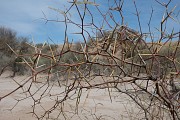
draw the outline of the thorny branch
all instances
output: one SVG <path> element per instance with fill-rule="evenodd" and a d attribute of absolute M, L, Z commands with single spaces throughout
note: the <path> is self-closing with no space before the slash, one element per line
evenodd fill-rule
<path fill-rule="evenodd" d="M 75 0 L 73 2 L 69 2 L 70 6 L 66 11 L 62 12 L 65 19 L 61 21 L 57 20 L 48 20 L 44 14 L 46 22 L 62 22 L 65 24 L 64 37 L 64 43 L 61 50 L 58 52 L 51 51 L 53 54 L 48 54 L 39 52 L 31 54 L 16 55 L 19 57 L 24 58 L 24 62 L 32 71 L 32 76 L 22 84 L 21 84 L 11 92 L 5 95 L 0 97 L 0 100 L 4 99 L 23 87 L 28 83 L 31 82 L 27 91 L 23 91 L 29 95 L 24 99 L 32 98 L 34 102 L 32 109 L 32 114 L 36 116 L 39 119 L 49 118 L 52 112 L 58 111 L 57 119 L 62 115 L 66 120 L 67 116 L 67 113 L 64 106 L 65 102 L 69 100 L 76 100 L 76 109 L 73 115 L 78 114 L 78 105 L 80 101 L 83 90 L 98 89 L 108 89 L 110 100 L 111 98 L 111 93 L 110 89 L 113 89 L 120 94 L 123 93 L 130 97 L 133 102 L 137 105 L 142 112 L 141 119 L 156 119 L 169 117 L 167 118 L 175 120 L 180 118 L 180 90 L 179 86 L 180 62 L 178 58 L 180 50 L 180 35 L 179 31 L 172 31 L 171 35 L 166 35 L 166 24 L 167 20 L 172 18 L 172 14 L 174 13 L 175 7 L 169 12 L 167 11 L 161 22 L 159 33 L 161 38 L 157 39 L 152 31 L 151 24 L 153 18 L 154 10 L 153 6 L 149 19 L 148 26 L 149 34 L 144 34 L 142 30 L 141 21 L 142 21 L 135 0 L 133 1 L 137 16 L 140 33 L 131 29 L 124 24 L 125 20 L 123 14 L 124 4 L 124 0 L 118 1 L 119 0 L 109 1 L 113 6 L 109 5 L 109 9 L 104 13 L 95 1 L 86 0 L 82 2 Z M 84 42 L 78 44 L 70 43 L 69 41 L 68 30 L 71 24 L 81 29 L 79 33 L 82 37 Z M 36 107 L 42 103 L 44 97 L 55 97 L 53 106 L 49 109 L 44 108 L 44 112 L 41 116 L 36 113 Z M 47 80 L 41 81 L 43 85 L 33 93 L 31 91 L 32 86 L 38 82 L 36 75 L 47 73 Z M 57 76 L 53 84 L 65 89 L 57 94 L 50 94 L 54 86 L 51 86 L 53 76 Z M 73 21 L 68 14 L 73 10 L 75 10 L 80 19 L 80 24 Z M 93 12 L 92 8 L 97 10 L 98 14 L 102 16 L 103 20 L 100 27 L 96 21 L 96 17 Z M 40 67 L 39 62 L 43 58 L 50 60 L 50 64 L 45 66 Z M 154 0 L 167 10 L 172 0 L 171 0 L 166 4 L 156 0 Z M 117 23 L 113 12 L 119 12 L 119 18 L 121 18 L 121 24 Z M 46 85 L 46 88 L 41 94 L 39 98 L 33 97 Z M 37 61 L 33 63 L 33 62 L 26 60 L 27 57 L 38 57 Z M 162 53 L 162 49 L 170 49 L 170 46 L 173 50 L 168 52 L 168 54 Z M 106 31 L 102 26 L 107 26 L 111 29 Z M 145 37 L 150 39 L 152 42 L 146 42 Z M 90 23 L 86 23 L 86 19 L 90 19 Z M 111 20 L 115 23 L 115 27 L 111 24 Z M 154 109 L 156 109 L 158 114 L 154 114 Z M 87 29 L 92 28 L 93 33 Z M 90 113 L 97 118 L 96 114 Z M 64 58 L 69 55 L 68 60 Z M 174 82 L 178 80 L 178 85 Z M 96 34 L 92 37 L 92 33 Z M 34 78 L 32 82 L 30 78 Z M 59 10 L 55 9 L 53 10 L 57 11 Z M 110 78 L 107 80 L 104 78 Z M 22 100 L 18 100 L 19 103 Z M 96 80 L 98 77 L 99 81 Z"/>

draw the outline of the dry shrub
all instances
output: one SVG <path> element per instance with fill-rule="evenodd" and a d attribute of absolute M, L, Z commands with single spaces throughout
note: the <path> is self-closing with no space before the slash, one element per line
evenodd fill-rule
<path fill-rule="evenodd" d="M 45 52 L 40 49 L 31 55 L 33 61 L 31 65 L 29 65 L 32 71 L 33 82 L 38 82 L 36 76 L 44 72 L 47 74 L 47 80 L 43 81 L 45 87 L 47 84 L 47 89 L 36 99 L 33 97 L 38 93 L 31 94 L 30 89 L 29 90 L 23 92 L 28 94 L 33 99 L 34 103 L 32 107 L 32 114 L 36 116 L 37 119 L 50 119 L 50 117 L 54 112 L 56 118 L 62 118 L 67 119 L 69 115 L 75 116 L 81 119 L 80 113 L 78 105 L 81 103 L 82 95 L 86 90 L 91 90 L 95 89 L 102 90 L 102 89 L 107 90 L 111 102 L 115 97 L 111 95 L 117 92 L 118 96 L 125 95 L 130 98 L 129 105 L 133 104 L 138 112 L 135 116 L 129 114 L 129 119 L 171 119 L 176 120 L 180 119 L 179 110 L 179 83 L 175 84 L 175 80 L 179 78 L 179 46 L 180 44 L 179 31 L 174 32 L 173 30 L 171 35 L 166 35 L 166 21 L 171 18 L 172 10 L 165 13 L 160 26 L 159 34 L 160 38 L 155 41 L 156 37 L 153 38 L 150 24 L 152 16 L 150 17 L 149 26 L 149 31 L 148 35 L 144 34 L 141 28 L 139 13 L 136 5 L 136 1 L 133 1 L 135 8 L 139 26 L 140 32 L 135 31 L 124 25 L 123 8 L 123 1 L 113 0 L 115 8 L 109 7 L 107 14 L 103 14 L 96 3 L 88 1 L 81 2 L 76 0 L 70 2 L 71 6 L 66 12 L 59 11 L 59 9 L 52 9 L 63 14 L 65 20 L 64 24 L 68 26 L 69 23 L 81 28 L 82 32 L 76 34 L 81 34 L 84 42 L 75 44 L 68 42 L 68 35 L 65 29 L 65 40 L 61 49 L 55 52 L 52 50 L 46 48 Z M 108 25 L 111 29 L 107 31 L 100 27 L 98 27 L 94 21 L 94 15 L 89 7 L 90 6 L 95 8 L 102 16 L 104 21 L 103 26 Z M 53 98 L 55 96 L 52 107 L 44 110 L 43 114 L 39 114 L 35 111 L 38 106 L 42 106 L 41 101 L 43 101 L 45 97 Z M 96 34 L 92 37 L 86 28 L 88 25 L 84 24 L 85 20 L 87 13 L 91 19 L 91 28 L 96 30 Z M 118 12 L 122 23 L 120 24 L 115 23 L 115 27 L 111 27 L 110 22 L 106 19 L 108 18 L 115 22 L 112 12 Z M 69 16 L 69 14 L 72 9 L 76 10 L 82 24 L 75 23 Z M 71 113 L 66 111 L 67 103 L 72 100 L 75 106 L 71 109 Z M 52 95 L 50 90 L 53 89 L 53 84 L 58 86 L 60 91 L 59 93 Z M 155 1 L 167 10 L 171 1 L 171 0 L 167 3 L 162 3 Z M 96 116 L 94 119 L 100 119 L 104 117 L 103 115 L 96 117 L 97 112 L 91 113 L 91 117 Z M 12 93 L 21 88 L 28 82 L 26 81 L 15 90 L 10 93 Z M 144 40 L 144 36 L 148 37 L 153 42 L 151 43 Z M 131 112 L 127 105 L 126 109 L 127 114 Z M 0 98 L 3 99 L 11 94 L 8 94 Z M 51 86 L 50 80 L 55 81 Z M 109 119 L 109 115 L 103 119 Z M 41 66 L 44 62 L 46 66 Z M 65 82 L 61 85 L 61 80 Z M 175 87 L 176 91 L 171 90 Z M 51 78 L 52 75 L 58 75 L 53 77 Z M 41 91 L 40 87 L 37 91 Z M 88 33 L 88 38 L 85 37 Z M 153 9 L 151 14 L 153 15 Z M 48 88 L 49 92 L 46 92 Z"/>

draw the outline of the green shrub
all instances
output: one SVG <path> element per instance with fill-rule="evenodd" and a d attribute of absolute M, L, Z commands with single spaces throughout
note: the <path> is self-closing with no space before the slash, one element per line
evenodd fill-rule
<path fill-rule="evenodd" d="M 84 61 L 84 56 L 82 54 L 72 53 L 74 52 L 69 52 L 67 53 L 66 53 L 62 56 L 61 61 L 62 62 L 70 64 L 71 63 L 76 63 Z"/>
<path fill-rule="evenodd" d="M 23 59 L 20 57 L 18 57 L 14 59 L 11 65 L 13 73 L 13 77 L 14 76 L 16 75 L 14 74 L 23 75 L 27 74 L 28 69 L 26 65 L 24 64 L 23 63 Z"/>

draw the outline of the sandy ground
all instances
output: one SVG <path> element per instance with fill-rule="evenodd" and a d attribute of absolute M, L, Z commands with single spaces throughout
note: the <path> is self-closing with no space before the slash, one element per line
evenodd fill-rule
<path fill-rule="evenodd" d="M 123 120 L 140 119 L 141 114 L 137 106 L 131 101 L 129 97 L 124 94 L 120 94 L 113 89 L 109 89 L 111 98 L 110 99 L 108 89 L 97 89 L 87 90 L 83 89 L 81 97 L 77 108 L 77 94 L 75 94 L 73 98 L 72 96 L 72 100 L 68 100 L 59 105 L 53 112 L 43 118 L 43 120 L 65 120 L 63 119 L 72 120 Z M 37 117 L 41 117 L 47 110 L 52 109 L 56 101 L 64 97 L 65 94 L 59 94 L 65 90 L 65 87 L 61 86 L 61 87 L 56 85 L 52 83 L 48 84 L 38 83 L 31 83 L 31 79 L 27 84 L 17 91 L 10 95 L 0 101 L 0 120 L 37 120 Z M 18 84 L 25 82 L 28 78 L 28 76 L 17 76 L 13 78 L 9 77 L 9 71 L 0 76 L 0 97 L 4 96 L 18 87 Z M 30 92 L 33 96 L 33 97 L 28 97 Z M 61 113 L 61 106 L 63 106 L 63 113 Z M 73 95 L 74 91 L 73 91 L 68 95 Z M 37 105 L 33 108 L 34 103 Z M 29 89 L 29 93 L 25 91 Z M 33 110 L 36 114 L 32 114 Z M 40 102 L 37 101 L 41 98 Z M 33 93 L 37 93 L 35 94 L 33 95 Z M 78 93 L 78 91 L 75 92 Z"/>
<path fill-rule="evenodd" d="M 134 112 L 134 107 L 135 107 L 125 95 L 117 93 L 118 92 L 111 92 L 111 97 L 112 101 L 110 100 L 109 93 L 107 89 L 97 90 L 99 89 L 95 89 L 91 90 L 83 90 L 79 105 L 78 106 L 78 110 L 76 108 L 77 108 L 76 103 L 77 99 L 75 94 L 74 100 L 67 100 L 64 104 L 64 118 L 62 114 L 60 115 L 59 119 L 65 119 L 65 116 L 67 119 L 74 120 L 80 119 L 84 120 L 89 119 L 87 120 L 102 119 L 106 120 L 121 119 L 129 119 L 135 115 L 133 112 Z M 54 104 L 55 104 L 56 96 L 66 88 L 57 86 L 50 87 L 54 84 L 48 86 L 41 83 L 33 83 L 31 89 L 31 93 L 38 91 L 33 97 L 25 98 L 30 95 L 27 93 L 22 93 L 26 91 L 27 91 L 29 87 L 31 82 L 30 81 L 22 88 L 24 89 L 20 89 L 14 93 L 5 98 L 0 101 L 0 120 L 37 120 L 36 116 L 31 113 L 33 109 L 32 104 L 33 106 L 34 102 L 33 99 L 37 99 L 42 96 L 41 95 L 46 89 L 46 87 L 48 92 L 47 92 L 41 100 L 41 103 L 36 106 L 35 108 L 35 112 L 39 118 L 46 110 L 51 109 Z M 15 82 L 22 83 L 29 77 L 25 76 L 17 76 L 13 78 L 9 77 L 9 73 L 5 72 L 0 78 L 0 95 L 1 97 L 7 94 L 12 91 L 18 87 L 18 84 Z M 59 113 L 59 110 L 56 110 L 50 114 L 49 119 L 56 119 Z M 21 99 L 25 99 L 19 102 L 17 101 Z M 63 95 L 58 95 L 59 97 L 63 97 Z M 78 111 L 78 114 L 74 112 L 74 111 Z M 44 119 L 45 119 L 49 116 L 45 116 Z M 130 110 L 133 113 L 129 113 Z M 111 91 L 113 91 L 112 88 Z"/>

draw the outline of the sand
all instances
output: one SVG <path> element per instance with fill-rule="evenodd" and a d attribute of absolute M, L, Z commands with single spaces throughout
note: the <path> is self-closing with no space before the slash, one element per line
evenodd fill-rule
<path fill-rule="evenodd" d="M 97 88 L 89 90 L 83 89 L 79 103 L 77 105 L 77 100 L 78 91 L 73 90 L 69 94 L 69 96 L 73 95 L 73 97 L 58 105 L 55 110 L 48 114 L 43 117 L 45 111 L 52 109 L 56 102 L 55 101 L 59 100 L 65 96 L 63 92 L 66 88 L 63 86 L 59 86 L 51 81 L 49 84 L 41 83 L 34 83 L 33 82 L 31 86 L 31 79 L 24 86 L 12 94 L 8 96 L 0 101 L 0 120 L 37 120 L 37 118 L 41 118 L 41 116 L 43 120 L 66 120 L 64 119 L 71 120 L 129 120 L 133 119 L 134 120 L 139 119 L 143 116 L 137 105 L 126 95 L 118 92 L 114 89 L 97 89 Z M 10 73 L 5 71 L 0 77 L 0 97 L 4 96 L 15 89 L 21 84 L 28 80 L 28 76 L 17 76 L 13 78 L 9 77 Z M 42 75 L 39 81 L 43 81 Z M 34 96 L 29 98 L 30 93 Z M 63 109 L 63 113 L 59 111 L 61 111 L 61 106 Z M 40 97 L 42 101 L 38 101 Z M 29 93 L 27 92 L 30 87 Z M 33 110 L 35 114 L 32 114 Z M 36 106 L 34 107 L 34 103 Z"/>

